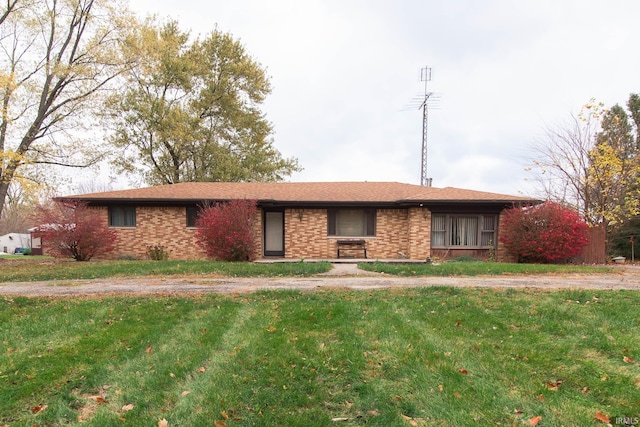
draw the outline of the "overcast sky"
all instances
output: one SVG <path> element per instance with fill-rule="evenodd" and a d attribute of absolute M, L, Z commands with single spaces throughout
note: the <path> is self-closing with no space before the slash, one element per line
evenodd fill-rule
<path fill-rule="evenodd" d="M 528 148 L 544 135 L 544 128 L 566 120 L 592 97 L 608 106 L 625 103 L 630 93 L 640 92 L 638 44 L 640 40 L 640 1 L 499 0 L 495 1 L 413 0 L 130 0 L 130 7 L 142 15 L 152 14 L 176 19 L 195 36 L 204 36 L 216 27 L 242 41 L 247 51 L 266 68 L 274 89 L 262 108 L 274 126 L 275 147 L 286 157 L 297 157 L 304 170 L 291 176 L 290 181 L 394 181 L 419 184 L 422 131 L 422 116 L 417 99 L 425 95 L 420 70 L 427 65 L 433 72 L 427 89 L 436 99 L 429 113 L 428 148 L 428 173 L 435 187 L 451 186 L 516 195 L 533 195 L 530 173 L 525 171 L 533 157 Z"/>

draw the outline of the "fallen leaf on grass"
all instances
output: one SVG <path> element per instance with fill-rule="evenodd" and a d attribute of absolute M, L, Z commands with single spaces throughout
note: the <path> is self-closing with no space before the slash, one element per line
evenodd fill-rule
<path fill-rule="evenodd" d="M 600 411 L 597 411 L 595 415 L 595 419 L 604 423 L 609 423 L 610 421 L 610 417 L 604 414 Z"/>
<path fill-rule="evenodd" d="M 528 420 L 528 424 L 532 426 L 537 426 L 540 422 L 542 420 L 542 416 L 537 416 Z"/>
<path fill-rule="evenodd" d="M 203 365 L 203 367 L 200 367 L 198 370 L 199 373 L 203 373 L 207 370 L 206 369 Z"/>
<path fill-rule="evenodd" d="M 273 326 L 270 326 L 267 330 L 270 332 L 272 332 L 276 330 L 277 329 Z"/>
<path fill-rule="evenodd" d="M 147 354 L 151 354 L 152 352 L 152 347 L 150 346 L 145 350 Z"/>
<path fill-rule="evenodd" d="M 132 404 L 127 404 L 129 405 L 125 405 L 122 407 L 122 411 L 130 411 L 134 409 L 134 405 Z"/>
<path fill-rule="evenodd" d="M 551 390 L 556 391 L 562 385 L 563 381 L 559 380 L 560 381 L 552 382 L 547 382 L 546 384 L 548 389 Z"/>
<path fill-rule="evenodd" d="M 223 421 L 219 420 L 215 420 L 214 422 L 214 426 L 217 427 L 227 427 L 227 424 Z"/>
<path fill-rule="evenodd" d="M 468 371 L 465 369 L 459 369 L 458 372 L 462 374 L 466 374 L 464 375 L 468 374 Z"/>
<path fill-rule="evenodd" d="M 418 427 L 420 425 L 425 423 L 425 420 L 422 418 L 414 418 L 401 414 L 402 418 L 406 421 L 412 426 L 414 427 Z"/>
<path fill-rule="evenodd" d="M 40 405 L 37 405 L 32 408 L 31 409 L 32 413 L 37 415 L 38 414 L 45 410 L 48 406 L 49 405 L 38 404 Z"/>
<path fill-rule="evenodd" d="M 367 411 L 367 414 L 375 416 L 378 416 L 379 414 L 380 413 L 376 410 L 371 410 Z"/>
<path fill-rule="evenodd" d="M 158 427 L 168 427 L 168 422 L 167 420 L 163 418 L 163 419 L 158 422 Z"/>
<path fill-rule="evenodd" d="M 623 359 L 624 362 L 627 363 L 635 363 L 635 360 L 632 358 L 628 356 L 624 356 Z"/>
<path fill-rule="evenodd" d="M 186 391 L 186 390 L 182 392 L 181 394 L 182 396 L 186 396 L 191 393 L 189 392 L 191 391 Z"/>
<path fill-rule="evenodd" d="M 222 417 L 226 420 L 230 419 L 229 418 L 229 416 L 225 411 L 221 411 L 220 413 Z"/>
<path fill-rule="evenodd" d="M 98 405 L 100 405 L 108 402 L 106 398 L 102 396 L 97 395 L 95 396 L 89 396 L 88 398 L 95 401 Z"/>
<path fill-rule="evenodd" d="M 332 418 L 332 422 L 338 422 L 347 421 L 350 419 L 346 417 L 335 417 L 337 418 Z"/>

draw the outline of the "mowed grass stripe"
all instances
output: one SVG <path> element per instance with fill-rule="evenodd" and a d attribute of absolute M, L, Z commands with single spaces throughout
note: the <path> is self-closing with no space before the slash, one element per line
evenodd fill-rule
<path fill-rule="evenodd" d="M 177 316 L 171 316 L 171 321 L 144 337 L 143 343 L 131 359 L 118 361 L 109 365 L 104 377 L 113 390 L 109 393 L 114 401 L 111 407 L 98 408 L 95 419 L 108 424 L 124 419 L 131 425 L 150 425 L 167 416 L 184 399 L 183 392 L 215 385 L 210 383 L 198 388 L 197 382 L 206 377 L 205 373 L 213 369 L 217 364 L 223 365 L 228 357 L 226 346 L 228 332 L 240 326 L 251 308 L 227 299 L 206 298 L 196 307 L 191 306 L 189 299 L 180 299 L 172 304 L 176 306 L 186 306 L 185 313 Z M 133 409 L 124 413 L 117 410 L 126 405 L 133 405 Z M 197 406 L 191 409 L 197 412 Z"/>
<path fill-rule="evenodd" d="M 209 348 L 197 344 L 197 331 L 188 332 L 190 325 L 212 325 L 204 339 L 215 340 L 218 326 L 224 328 L 234 324 L 233 318 L 229 322 L 202 320 L 213 317 L 217 320 L 230 317 L 241 306 L 226 299 L 219 310 L 212 309 L 210 304 L 217 302 L 215 297 L 202 301 L 195 299 L 127 299 L 124 304 L 111 300 L 72 301 L 70 311 L 77 325 L 91 325 L 77 329 L 74 336 L 75 346 L 67 353 L 68 346 L 51 347 L 45 359 L 34 361 L 25 350 L 23 357 L 16 359 L 9 357 L 10 365 L 6 371 L 0 362 L 0 372 L 9 372 L 9 392 L 13 389 L 20 390 L 15 395 L 17 401 L 0 400 L 17 406 L 25 411 L 41 403 L 50 401 L 51 385 L 57 387 L 63 399 L 70 402 L 63 413 L 56 413 L 52 406 L 40 416 L 39 420 L 69 419 L 74 420 L 88 403 L 88 396 L 104 395 L 109 404 L 96 408 L 95 414 L 99 420 L 106 419 L 107 425 L 123 401 L 129 400 L 129 393 L 134 396 L 139 411 L 144 411 L 149 402 L 157 402 L 158 394 L 164 392 L 164 386 L 170 378 L 169 368 L 179 373 L 181 369 L 196 370 L 191 364 L 199 365 L 209 352 Z M 57 322 L 59 305 L 69 303 L 40 300 L 24 300 L 35 305 L 40 316 L 53 324 Z M 19 366 L 24 366 L 36 371 L 25 376 Z M 199 349 L 204 353 L 199 357 L 193 353 Z M 175 362 L 181 360 L 188 368 L 182 367 Z M 74 304 L 85 309 L 74 310 Z M 163 353 L 172 355 L 163 359 Z M 40 330 L 43 337 L 47 331 Z M 23 340 L 28 346 L 29 340 Z"/>
<path fill-rule="evenodd" d="M 234 365 L 239 363 L 238 354 L 244 348 L 251 348 L 252 343 L 256 341 L 261 332 L 257 327 L 256 320 L 259 315 L 251 305 L 246 305 L 236 312 L 232 324 L 227 328 L 217 341 L 217 345 L 210 347 L 206 357 L 201 362 L 200 366 L 193 370 L 179 385 L 179 389 L 175 391 L 175 395 L 180 397 L 174 402 L 165 402 L 166 411 L 161 416 L 172 424 L 174 420 L 180 420 L 180 424 L 197 425 L 210 425 L 214 419 L 224 420 L 227 412 L 233 416 L 234 411 L 226 406 L 226 402 L 237 401 L 240 390 L 237 386 L 238 381 L 248 381 L 248 378 L 239 379 L 232 373 Z"/>
<path fill-rule="evenodd" d="M 572 299 L 562 298 L 560 293 L 548 293 L 528 292 L 536 296 L 536 308 L 531 307 L 532 300 L 527 293 L 508 291 L 482 291 L 487 297 L 465 298 L 467 304 L 455 305 L 456 289 L 445 289 L 455 297 L 431 302 L 431 314 L 438 319 L 431 322 L 425 311 L 424 298 L 413 314 L 404 316 L 405 307 L 395 309 L 394 328 L 400 333 L 405 329 L 416 328 L 424 333 L 424 340 L 417 339 L 412 331 L 408 336 L 415 342 L 426 341 L 426 345 L 437 349 L 433 354 L 435 375 L 427 375 L 422 379 L 431 385 L 431 389 L 445 398 L 442 403 L 421 406 L 426 409 L 424 416 L 428 419 L 446 419 L 452 425 L 466 425 L 480 421 L 490 424 L 512 421 L 516 412 L 521 417 L 531 414 L 540 415 L 547 419 L 557 419 L 559 414 L 558 407 L 562 406 L 561 419 L 574 419 L 577 426 L 592 423 L 594 413 L 600 408 L 613 404 L 625 406 L 631 404 L 633 397 L 615 402 L 605 402 L 590 393 L 584 377 L 583 362 L 590 359 L 583 352 L 592 347 L 587 336 L 576 335 L 574 331 L 596 331 L 601 318 L 608 318 L 607 313 L 587 301 L 605 302 L 600 298 L 594 298 L 585 291 L 578 295 L 568 292 Z M 615 382 L 594 375 L 589 383 L 596 390 L 602 387 L 610 388 L 614 383 L 619 387 L 626 381 L 626 389 L 632 396 L 637 394 L 632 380 L 635 366 L 621 364 L 621 357 L 613 354 L 607 359 L 596 362 L 601 370 L 623 373 Z M 460 410 L 451 413 L 450 408 L 456 405 L 456 399 L 461 403 Z M 403 343 L 391 341 L 388 348 L 400 347 Z M 548 384 L 562 381 L 556 390 Z M 435 389 L 434 381 L 444 381 Z M 527 327 L 532 327 L 533 334 L 527 334 Z M 534 319 L 529 325 L 522 320 Z M 496 408 L 509 408 L 500 413 Z M 515 323 L 504 322 L 511 318 Z M 610 304 L 614 298 L 607 298 Z M 599 316 L 592 315 L 599 310 Z M 584 320 L 575 323 L 576 318 Z M 474 299 L 476 304 L 469 304 Z"/>
<path fill-rule="evenodd" d="M 95 339 L 101 335 L 99 331 L 112 321 L 109 305 L 94 301 L 84 302 L 75 300 L 55 301 L 40 299 L 15 298 L 2 300 L 4 307 L 10 307 L 5 311 L 15 313 L 14 321 L 3 322 L 2 342 L 5 350 L 4 357 L 0 358 L 0 369 L 6 382 L 0 383 L 0 388 L 9 392 L 13 399 L 0 399 L 0 413 L 10 409 L 10 404 L 17 404 L 26 411 L 30 408 L 45 401 L 52 385 L 61 389 L 78 386 L 85 381 L 86 375 L 97 365 L 104 362 L 112 354 L 113 348 L 103 348 L 104 342 L 98 343 Z M 97 349 L 104 354 L 102 358 Z"/>
<path fill-rule="evenodd" d="M 640 294 L 629 291 L 565 291 L 458 289 L 442 287 L 373 291 L 264 292 L 232 296 L 207 295 L 190 298 L 115 298 L 92 300 L 19 300 L 0 304 L 0 319 L 26 326 L 26 319 L 36 324 L 27 333 L 37 345 L 29 348 L 30 340 L 18 340 L 20 355 L 12 352 L 19 327 L 12 325 L 0 357 L 0 425 L 27 426 L 35 425 L 156 426 L 163 417 L 172 425 L 210 425 L 218 419 L 230 426 L 421 425 L 527 425 L 529 419 L 542 415 L 544 425 L 593 425 L 597 410 L 611 416 L 632 416 L 640 404 L 640 370 L 637 335 L 640 330 Z M 75 353 L 67 358 L 68 345 L 56 347 L 45 359 L 55 375 L 48 377 L 40 371 L 31 379 L 8 368 L 21 362 L 24 370 L 44 357 L 27 357 L 44 348 L 47 326 L 65 327 Z M 108 402 L 99 405 L 89 397 L 102 393 Z M 40 414 L 30 412 L 39 402 L 49 406 Z"/>
<path fill-rule="evenodd" d="M 440 290 L 434 290 L 420 299 L 420 304 L 413 303 L 410 294 L 379 307 L 384 310 L 372 313 L 372 318 L 387 320 L 376 325 L 371 324 L 367 335 L 377 333 L 378 339 L 374 341 L 375 364 L 379 366 L 379 373 L 375 376 L 376 394 L 385 397 L 387 409 L 396 414 L 396 422 L 407 417 L 420 420 L 437 419 L 443 416 L 453 423 L 474 423 L 469 414 L 487 398 L 491 398 L 495 393 L 487 393 L 487 385 L 477 381 L 482 370 L 479 362 L 468 356 L 472 350 L 461 337 L 462 331 L 456 324 L 456 320 L 445 321 L 443 311 L 449 310 L 443 306 L 451 302 Z M 468 396 L 467 410 L 453 412 L 448 409 L 464 395 Z M 460 370 L 468 371 L 464 375 Z"/>

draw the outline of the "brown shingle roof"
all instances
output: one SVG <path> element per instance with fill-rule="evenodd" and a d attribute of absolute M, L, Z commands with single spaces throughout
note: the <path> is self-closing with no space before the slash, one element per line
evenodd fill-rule
<path fill-rule="evenodd" d="M 455 188 L 451 187 L 439 188 L 392 182 L 250 182 L 246 183 L 228 182 L 193 182 L 142 188 L 67 196 L 62 198 L 101 202 L 183 202 L 209 200 L 254 199 L 263 202 L 312 203 L 385 203 L 438 202 L 496 202 L 501 203 L 535 201 L 530 198 Z"/>

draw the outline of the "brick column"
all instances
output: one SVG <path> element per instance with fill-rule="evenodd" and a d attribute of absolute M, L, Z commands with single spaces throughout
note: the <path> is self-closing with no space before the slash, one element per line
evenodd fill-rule
<path fill-rule="evenodd" d="M 496 239 L 497 239 L 496 262 L 508 262 L 513 263 L 517 262 L 517 258 L 509 253 L 504 245 L 500 240 L 500 236 L 502 227 L 503 219 L 507 209 L 503 209 L 499 216 L 498 223 L 498 227 Z"/>
<path fill-rule="evenodd" d="M 431 212 L 426 208 L 419 207 L 421 208 L 409 208 L 408 232 L 409 250 L 409 259 L 420 260 L 425 260 L 431 256 L 431 236 L 430 232 L 431 226 Z"/>

